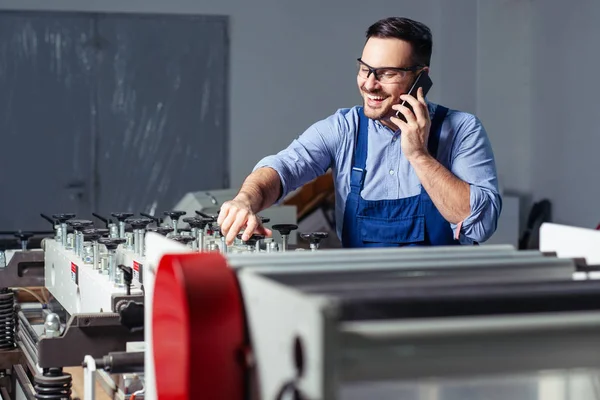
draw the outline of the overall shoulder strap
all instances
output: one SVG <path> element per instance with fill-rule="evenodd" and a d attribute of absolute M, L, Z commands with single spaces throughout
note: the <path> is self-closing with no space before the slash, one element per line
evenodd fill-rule
<path fill-rule="evenodd" d="M 431 155 L 437 158 L 437 154 L 439 143 L 442 125 L 445 118 L 448 112 L 448 108 L 440 105 L 437 105 L 433 116 L 430 131 L 428 142 L 428 150 Z"/>
<path fill-rule="evenodd" d="M 363 108 L 359 106 L 358 111 L 359 120 L 358 121 L 358 128 L 356 131 L 355 144 L 353 156 L 351 175 L 351 187 L 361 189 L 363 185 L 366 172 L 366 162 L 368 147 L 368 133 L 369 119 L 364 114 Z"/>

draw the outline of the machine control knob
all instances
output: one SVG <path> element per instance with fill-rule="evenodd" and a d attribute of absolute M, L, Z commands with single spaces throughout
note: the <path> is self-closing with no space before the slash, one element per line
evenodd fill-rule
<path fill-rule="evenodd" d="M 119 313 L 119 317 L 120 323 L 132 332 L 144 330 L 144 304 L 138 302 L 121 300 L 117 305 L 117 312 Z"/>
<path fill-rule="evenodd" d="M 173 228 L 169 227 L 159 226 L 155 227 L 148 227 L 147 230 L 148 232 L 152 232 L 165 236 L 170 233 L 173 232 Z"/>
<path fill-rule="evenodd" d="M 204 222 L 202 218 L 203 217 L 188 217 L 183 219 L 183 222 L 187 223 L 191 228 L 204 229 L 204 228 L 208 222 L 209 221 Z"/>
<path fill-rule="evenodd" d="M 123 212 L 115 212 L 110 214 L 118 220 L 118 221 L 123 222 L 128 218 L 132 217 L 134 215 L 133 213 Z"/>
<path fill-rule="evenodd" d="M 30 238 L 34 236 L 35 235 L 31 232 L 18 231 L 14 233 L 14 236 L 18 238 L 22 241 L 26 241 L 30 239 Z"/>
<path fill-rule="evenodd" d="M 180 218 L 186 214 L 186 212 L 184 211 L 165 211 L 164 214 L 165 215 L 176 221 Z"/>
<path fill-rule="evenodd" d="M 100 238 L 98 242 L 106 246 L 107 250 L 116 250 L 119 244 L 122 244 L 126 242 L 126 239 L 118 238 Z"/>
<path fill-rule="evenodd" d="M 259 234 L 252 234 L 248 240 L 242 242 L 246 245 L 253 246 L 257 243 L 255 242 L 257 242 L 264 239 L 265 237 L 265 235 Z M 238 234 L 237 237 L 238 239 L 242 240 L 242 238 L 243 234 Z"/>
<path fill-rule="evenodd" d="M 124 221 L 127 223 L 131 226 L 133 230 L 139 230 L 144 229 L 150 224 L 154 221 L 153 220 L 149 218 L 129 218 Z"/>
<path fill-rule="evenodd" d="M 100 239 L 101 235 L 96 232 L 92 230 L 88 230 L 81 232 L 83 233 L 84 241 L 88 242 L 89 241 L 97 241 Z"/>
<path fill-rule="evenodd" d="M 272 230 L 273 229 L 277 231 L 282 235 L 288 235 L 294 230 L 298 229 L 298 226 L 293 224 L 277 224 L 272 226 Z"/>
<path fill-rule="evenodd" d="M 262 224 L 264 224 L 270 222 L 270 218 L 266 217 L 259 216 L 259 218 Z"/>
<path fill-rule="evenodd" d="M 318 249 L 321 241 L 329 236 L 330 235 L 326 232 L 314 232 L 310 233 L 304 233 L 300 234 L 301 238 L 309 241 L 311 246 L 312 250 Z"/>
<path fill-rule="evenodd" d="M 206 219 L 209 219 L 209 222 L 216 222 L 218 218 L 218 215 L 210 215 L 200 211 L 196 210 L 195 213 L 200 216 Z"/>
<path fill-rule="evenodd" d="M 93 227 L 93 222 L 90 220 L 76 219 L 72 219 L 67 221 L 67 224 L 70 226 L 75 230 L 80 230 L 83 228 Z"/>
<path fill-rule="evenodd" d="M 14 236 L 19 239 L 21 247 L 21 250 L 27 250 L 29 239 L 35 235 L 31 232 L 28 232 L 18 231 L 14 233 Z"/>
<path fill-rule="evenodd" d="M 176 235 L 178 236 L 172 236 L 171 239 L 178 242 L 183 244 L 187 244 L 197 239 L 194 238 L 194 237 L 186 235 L 185 236 L 181 235 Z"/>
<path fill-rule="evenodd" d="M 85 229 L 81 232 L 85 235 L 96 235 L 99 237 L 98 238 L 106 236 L 110 233 L 109 229 L 103 228 L 87 228 L 89 229 Z"/>
<path fill-rule="evenodd" d="M 69 220 L 75 218 L 76 215 L 72 213 L 63 213 L 61 214 L 53 214 L 52 217 L 60 223 L 64 223 Z"/>

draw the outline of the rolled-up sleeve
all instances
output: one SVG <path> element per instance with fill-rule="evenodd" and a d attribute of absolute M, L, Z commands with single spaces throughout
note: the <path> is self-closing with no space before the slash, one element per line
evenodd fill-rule
<path fill-rule="evenodd" d="M 455 142 L 453 146 L 451 171 L 459 178 L 470 185 L 470 214 L 461 224 L 452 224 L 455 235 L 460 237 L 461 242 L 484 242 L 490 238 L 495 231 L 502 207 L 502 200 L 498 187 L 498 180 L 494 156 L 489 138 L 483 126 L 478 118 L 471 116 L 459 127 Z"/>
<path fill-rule="evenodd" d="M 335 115 L 327 119 L 316 122 L 297 138 L 285 149 L 276 154 L 265 157 L 257 163 L 253 170 L 265 167 L 270 167 L 278 173 L 282 186 L 282 194 L 276 203 L 280 203 L 288 193 L 323 174 L 327 171 L 332 164 L 339 144 L 339 125 L 335 120 Z"/>

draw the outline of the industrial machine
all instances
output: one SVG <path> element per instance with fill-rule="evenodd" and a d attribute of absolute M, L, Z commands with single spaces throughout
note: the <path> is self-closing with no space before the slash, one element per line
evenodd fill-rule
<path fill-rule="evenodd" d="M 297 226 L 293 224 L 275 224 L 270 227 L 279 234 L 280 241 L 255 235 L 245 242 L 238 238 L 233 246 L 227 246 L 216 222 L 217 217 L 198 210 L 189 215 L 184 211 L 166 211 L 159 217 L 147 214 L 113 213 L 109 219 L 93 213 L 92 219 L 82 219 L 73 214 L 42 215 L 54 227 L 47 237 L 35 240 L 39 246 L 31 246 L 32 234 L 19 231 L 15 248 L 0 248 L 0 398 L 5 399 L 63 399 L 71 395 L 72 377 L 64 368 L 86 365 L 86 371 L 95 368 L 94 375 L 111 398 L 128 398 L 143 387 L 144 353 L 144 319 L 146 254 L 145 235 L 154 234 L 191 252 L 216 252 L 223 255 L 239 253 L 284 252 L 293 246 L 288 239 L 296 234 Z M 302 234 L 308 247 L 316 250 L 325 234 L 317 233 Z M 19 302 L 16 295 L 25 292 L 31 293 L 33 297 Z M 84 398 L 92 398 L 93 385 Z M 263 224 L 270 223 L 269 218 L 262 217 Z"/>
<path fill-rule="evenodd" d="M 244 242 L 239 238 L 231 247 L 225 244 L 213 215 L 197 209 L 193 214 L 171 210 L 160 216 L 113 213 L 111 219 L 93 215 L 102 224 L 67 213 L 49 216 L 55 231 L 36 249 L 22 248 L 0 252 L 5 261 L 0 267 L 0 398 L 5 399 L 60 399 L 72 397 L 75 380 L 67 368 L 83 366 L 83 389 L 76 395 L 86 399 L 359 399 L 444 399 L 488 398 L 483 394 L 506 392 L 505 398 L 539 399 L 594 398 L 600 357 L 600 281 L 595 279 L 600 232 L 548 225 L 541 231 L 541 250 L 518 251 L 508 245 L 367 249 L 324 249 L 319 246 L 325 235 L 319 232 L 299 232 L 308 249 L 298 248 L 287 240 L 297 225 L 275 224 L 281 240 L 256 235 Z M 16 301 L 25 291 L 39 286 L 47 289 L 34 301 Z M 564 244 L 578 239 L 590 244 L 565 254 Z"/>

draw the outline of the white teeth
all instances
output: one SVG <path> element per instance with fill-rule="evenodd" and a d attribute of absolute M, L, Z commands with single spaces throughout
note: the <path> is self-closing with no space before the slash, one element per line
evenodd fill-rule
<path fill-rule="evenodd" d="M 368 98 L 372 100 L 382 100 L 385 98 L 383 97 L 374 96 L 370 95 L 367 95 Z"/>

